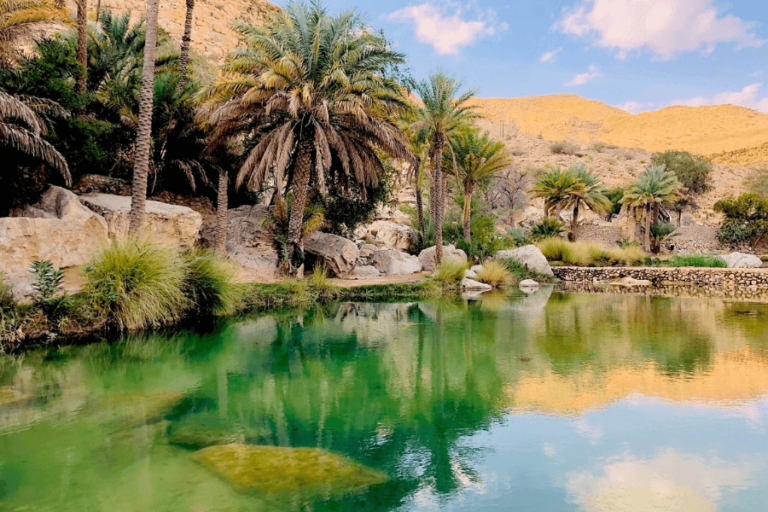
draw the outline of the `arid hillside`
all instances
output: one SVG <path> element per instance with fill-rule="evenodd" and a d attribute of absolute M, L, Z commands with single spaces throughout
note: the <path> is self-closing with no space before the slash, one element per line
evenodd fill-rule
<path fill-rule="evenodd" d="M 200 56 L 213 60 L 215 64 L 222 60 L 237 45 L 237 37 L 231 26 L 234 20 L 254 22 L 262 21 L 271 12 L 278 8 L 265 0 L 197 0 L 195 7 L 195 19 L 193 29 L 193 50 Z M 160 0 L 159 25 L 169 32 L 175 39 L 180 41 L 184 27 L 186 8 L 186 0 Z M 129 10 L 135 19 L 142 17 L 146 11 L 146 2 L 142 0 L 101 0 L 101 6 L 119 14 Z M 95 15 L 96 0 L 89 0 L 88 5 L 90 19 Z M 67 5 L 74 13 L 75 7 L 75 0 L 66 0 Z"/>
<path fill-rule="evenodd" d="M 549 141 L 565 140 L 581 144 L 600 142 L 624 148 L 637 148 L 652 152 L 674 149 L 709 156 L 716 162 L 737 165 L 748 165 L 768 162 L 768 115 L 746 108 L 729 105 L 694 107 L 675 106 L 634 115 L 597 101 L 588 100 L 575 95 L 554 95 L 540 97 L 505 99 L 481 99 L 475 100 L 487 119 L 487 125 L 495 136 L 513 133 L 516 129 L 525 134 L 537 136 Z"/>

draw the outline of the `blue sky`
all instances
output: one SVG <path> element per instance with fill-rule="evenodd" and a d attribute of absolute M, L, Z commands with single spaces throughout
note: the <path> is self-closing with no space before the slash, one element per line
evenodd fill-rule
<path fill-rule="evenodd" d="M 637 112 L 677 104 L 695 105 L 733 103 L 768 112 L 768 0 L 738 0 L 730 3 L 713 0 L 475 0 L 471 1 L 433 0 L 324 0 L 331 13 L 352 9 L 364 13 L 371 25 L 384 31 L 408 57 L 408 65 L 417 79 L 440 66 L 460 77 L 466 85 L 479 88 L 479 97 L 513 97 L 573 93 Z M 276 0 L 277 5 L 285 5 L 288 0 Z"/>

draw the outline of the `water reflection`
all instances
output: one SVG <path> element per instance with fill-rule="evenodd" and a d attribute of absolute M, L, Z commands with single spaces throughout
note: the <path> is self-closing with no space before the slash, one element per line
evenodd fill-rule
<path fill-rule="evenodd" d="M 168 444 L 167 434 L 187 425 L 246 433 L 250 442 L 283 446 L 325 448 L 387 473 L 391 480 L 355 495 L 312 502 L 311 510 L 509 510 L 512 503 L 529 510 L 763 510 L 752 506 L 768 498 L 766 411 L 768 390 L 768 305 L 726 302 L 713 299 L 674 299 L 643 296 L 568 294 L 546 287 L 533 295 L 491 295 L 462 302 L 405 304 L 337 304 L 309 312 L 287 312 L 219 326 L 214 332 L 132 337 L 120 342 L 32 354 L 22 359 L 0 359 L 0 509 L 83 510 L 281 510 L 291 504 L 239 493 L 189 460 L 189 451 Z M 152 490 L 135 498 L 135 488 Z"/>

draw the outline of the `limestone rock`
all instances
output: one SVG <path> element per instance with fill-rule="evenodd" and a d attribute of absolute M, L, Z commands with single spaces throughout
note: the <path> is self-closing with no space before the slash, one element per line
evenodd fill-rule
<path fill-rule="evenodd" d="M 471 267 L 470 270 L 476 273 L 478 273 L 482 271 L 483 270 L 483 266 L 481 265 L 475 265 Z"/>
<path fill-rule="evenodd" d="M 464 276 L 465 278 L 472 279 L 476 279 L 478 276 L 477 272 L 471 269 L 469 269 L 465 271 Z"/>
<path fill-rule="evenodd" d="M 461 286 L 463 290 L 468 291 L 485 292 L 492 291 L 493 287 L 487 284 L 481 283 L 465 277 L 461 282 Z"/>
<path fill-rule="evenodd" d="M 50 187 L 45 193 L 39 203 L 22 211 L 21 217 L 9 218 L 0 218 L 0 271 L 6 275 L 6 280 L 12 285 L 14 295 L 18 300 L 32 293 L 29 283 L 29 268 L 34 261 L 49 259 L 56 268 L 65 268 L 83 265 L 88 262 L 91 253 L 101 245 L 108 242 L 108 229 L 105 220 L 81 204 L 77 196 L 67 190 L 57 187 Z"/>
<path fill-rule="evenodd" d="M 371 264 L 374 253 L 375 255 L 376 247 L 370 244 L 364 244 L 360 249 L 359 260 L 362 264 L 367 265 Z"/>
<path fill-rule="evenodd" d="M 146 218 L 142 233 L 156 241 L 183 247 L 190 247 L 194 245 L 202 225 L 202 216 L 188 207 L 166 204 L 154 201 L 146 201 Z M 130 218 L 131 197 L 103 194 L 88 194 L 81 197 L 81 201 L 92 210 L 103 216 L 107 223 L 111 237 L 128 234 Z"/>
<path fill-rule="evenodd" d="M 416 232 L 407 226 L 389 221 L 379 220 L 370 224 L 362 226 L 355 232 L 356 238 L 360 238 L 376 242 L 380 242 L 383 246 L 407 252 L 418 239 Z"/>
<path fill-rule="evenodd" d="M 381 273 L 372 265 L 357 265 L 351 274 L 351 278 L 360 279 L 375 278 L 380 277 Z"/>
<path fill-rule="evenodd" d="M 536 289 L 539 287 L 539 283 L 535 280 L 527 279 L 528 280 L 524 280 L 519 283 L 519 287 L 522 289 Z"/>
<path fill-rule="evenodd" d="M 436 247 L 432 246 L 422 251 L 418 257 L 424 271 L 433 271 L 436 266 Z M 443 261 L 451 259 L 457 260 L 463 263 L 467 263 L 467 254 L 462 250 L 456 249 L 454 245 L 443 246 Z"/>
<path fill-rule="evenodd" d="M 392 275 L 405 275 L 417 273 L 422 270 L 422 265 L 419 258 L 396 250 L 387 248 L 388 249 L 378 249 L 374 251 L 372 258 L 372 264 L 377 270 L 383 274 Z"/>
<path fill-rule="evenodd" d="M 265 217 L 269 214 L 269 207 L 260 205 L 254 206 L 247 205 L 228 211 L 227 228 L 227 251 L 232 259 L 242 267 L 257 276 L 274 277 L 279 273 L 279 256 L 275 248 L 271 236 L 267 233 L 261 227 Z"/>
<path fill-rule="evenodd" d="M 355 268 L 360 254 L 358 247 L 351 241 L 345 238 L 331 234 L 318 232 L 311 235 L 306 239 L 304 244 L 306 253 L 317 257 L 319 262 L 323 263 L 328 271 L 332 274 L 339 277 L 345 277 Z"/>
<path fill-rule="evenodd" d="M 498 251 L 495 256 L 496 259 L 510 259 L 518 261 L 530 271 L 534 271 L 541 274 L 554 277 L 554 274 L 546 258 L 535 245 L 528 245 L 514 250 Z"/>
<path fill-rule="evenodd" d="M 763 262 L 758 256 L 736 252 L 731 254 L 722 256 L 722 257 L 726 262 L 729 268 L 763 268 Z"/>

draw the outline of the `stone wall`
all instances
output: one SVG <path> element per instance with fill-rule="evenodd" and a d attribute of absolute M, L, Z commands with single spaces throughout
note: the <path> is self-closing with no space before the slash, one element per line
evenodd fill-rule
<path fill-rule="evenodd" d="M 580 283 L 584 284 L 607 283 L 626 277 L 630 277 L 634 279 L 651 281 L 655 286 L 681 285 L 727 289 L 744 289 L 752 291 L 768 290 L 768 269 L 732 269 L 710 268 L 655 268 L 651 267 L 643 268 L 618 268 L 614 267 L 594 268 L 568 267 L 554 267 L 553 270 L 557 278 L 568 283 Z"/>
<path fill-rule="evenodd" d="M 218 64 L 237 45 L 238 39 L 231 25 L 234 20 L 240 20 L 257 23 L 262 22 L 269 13 L 274 11 L 278 8 L 265 0 L 197 0 L 195 6 L 195 16 L 192 37 L 192 52 L 212 60 L 212 64 Z M 160 0 L 159 24 L 179 43 L 183 34 L 186 11 L 186 0 Z M 143 17 L 146 11 L 146 0 L 101 0 L 101 6 L 117 13 L 131 12 L 133 21 Z M 96 8 L 96 0 L 88 0 L 89 18 L 93 18 Z M 69 9 L 75 12 L 75 0 L 65 0 Z"/>

